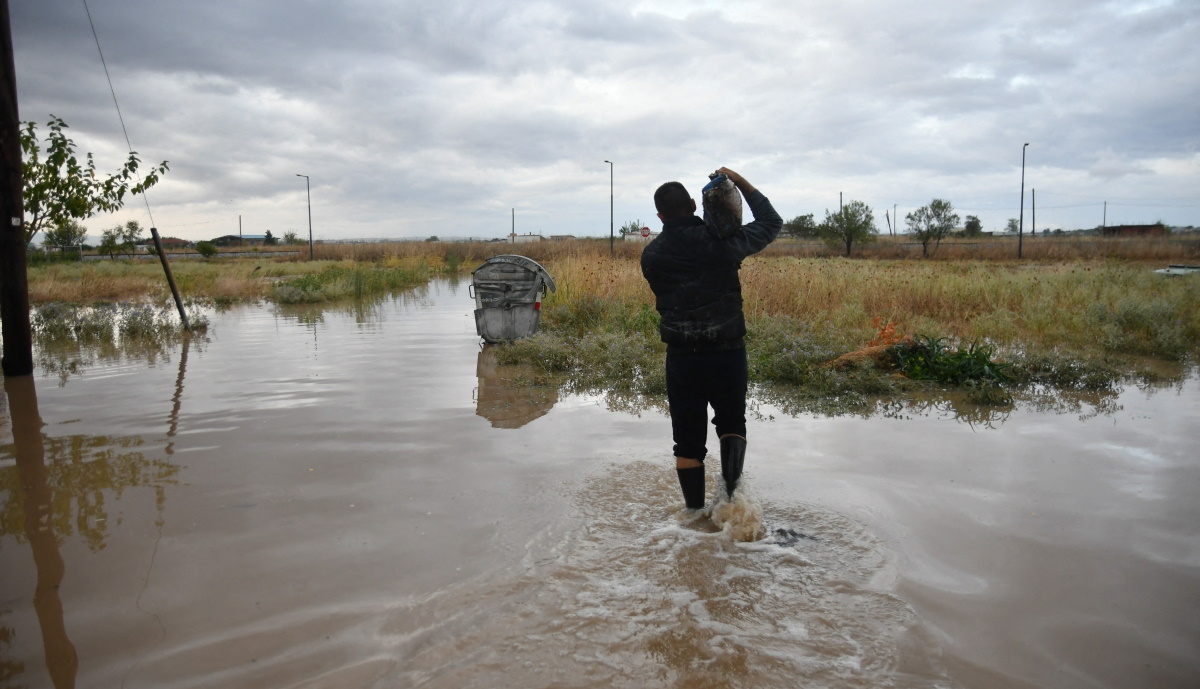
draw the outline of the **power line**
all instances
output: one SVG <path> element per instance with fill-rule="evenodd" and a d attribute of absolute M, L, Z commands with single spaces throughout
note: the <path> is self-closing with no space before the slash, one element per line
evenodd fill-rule
<path fill-rule="evenodd" d="M 89 8 L 86 0 L 82 0 L 97 47 L 98 51 L 118 116 L 127 144 L 130 154 L 134 154 L 132 146 L 123 118 L 103 53 Z M 146 191 L 142 190 L 142 195 L 150 220 L 151 227 L 155 226 Z M 142 180 L 140 174 L 135 169 L 134 172 L 140 186 Z"/>

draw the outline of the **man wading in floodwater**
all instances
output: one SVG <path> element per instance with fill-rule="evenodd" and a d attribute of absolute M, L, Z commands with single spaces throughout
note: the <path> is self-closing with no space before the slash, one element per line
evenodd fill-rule
<path fill-rule="evenodd" d="M 656 307 L 661 317 L 660 338 L 667 344 L 666 378 L 677 471 L 686 505 L 690 510 L 704 507 L 704 458 L 707 452 L 707 409 L 710 404 L 721 450 L 722 473 L 726 498 L 731 498 L 741 474 L 746 448 L 746 425 L 745 414 L 748 372 L 744 341 L 745 325 L 738 271 L 744 258 L 762 250 L 776 238 L 783 221 L 765 196 L 736 172 L 723 167 L 717 171 L 734 183 L 748 204 L 755 220 L 724 235 L 695 214 L 698 205 L 680 182 L 665 182 L 654 194 L 655 205 L 664 230 L 646 247 L 641 260 L 642 273 L 656 296 Z"/>

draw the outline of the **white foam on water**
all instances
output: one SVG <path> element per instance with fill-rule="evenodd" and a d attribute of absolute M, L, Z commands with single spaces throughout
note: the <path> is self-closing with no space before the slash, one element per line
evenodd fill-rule
<path fill-rule="evenodd" d="M 727 499 L 721 490 L 716 491 L 720 497 L 712 509 L 712 521 L 732 540 L 742 542 L 756 541 L 765 537 L 766 533 L 763 521 L 763 512 L 762 507 L 745 477 L 742 477 L 738 482 L 732 496 Z"/>
<path fill-rule="evenodd" d="M 394 649 L 399 670 L 388 679 L 394 685 L 430 687 L 561 686 L 665 687 L 684 686 L 949 687 L 946 678 L 901 674 L 902 649 L 896 638 L 917 621 L 910 608 L 898 598 L 868 586 L 873 575 L 887 564 L 886 550 L 863 526 L 835 513 L 813 507 L 762 502 L 748 489 L 740 503 L 737 491 L 722 516 L 691 515 L 679 521 L 680 496 L 673 471 L 646 461 L 608 465 L 577 489 L 574 523 L 554 531 L 562 536 L 551 543 L 533 539 L 521 570 L 450 588 L 414 607 L 408 604 L 390 614 L 381 634 Z M 752 528 L 761 538 L 750 542 L 736 540 Z"/>

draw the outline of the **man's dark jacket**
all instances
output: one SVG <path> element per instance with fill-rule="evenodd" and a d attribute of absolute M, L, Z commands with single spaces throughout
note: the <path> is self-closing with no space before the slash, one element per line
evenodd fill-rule
<path fill-rule="evenodd" d="M 773 241 L 782 227 L 782 220 L 764 195 L 757 191 L 745 197 L 755 220 L 724 238 L 697 216 L 666 221 L 661 234 L 645 248 L 641 261 L 642 271 L 656 297 L 656 307 L 661 317 L 660 336 L 671 351 L 718 351 L 736 349 L 744 345 L 745 325 L 738 271 L 744 258 L 761 250 Z"/>

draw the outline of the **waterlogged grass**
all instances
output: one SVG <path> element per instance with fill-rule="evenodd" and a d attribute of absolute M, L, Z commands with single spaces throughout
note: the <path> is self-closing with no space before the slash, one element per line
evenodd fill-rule
<path fill-rule="evenodd" d="M 327 302 L 350 298 L 359 299 L 367 296 L 425 284 L 433 273 L 426 264 L 410 262 L 392 266 L 344 262 L 328 266 L 318 272 L 305 274 L 283 280 L 275 284 L 271 296 L 280 303 L 290 304 Z"/>
<path fill-rule="evenodd" d="M 791 410 L 831 414 L 867 412 L 882 400 L 956 389 L 968 403 L 1006 409 L 1019 400 L 1041 399 L 1045 394 L 1107 394 L 1124 381 L 1139 380 L 1132 355 L 1182 362 L 1197 355 L 1200 338 L 1200 280 L 1163 278 L 1144 266 L 1100 262 L 1059 264 L 991 264 L 980 262 L 871 261 L 770 256 L 748 259 L 742 271 L 750 376 L 758 398 Z M 545 261 L 561 289 L 546 299 L 539 336 L 502 348 L 500 362 L 538 364 L 560 385 L 661 395 L 664 347 L 658 340 L 653 299 L 635 259 L 570 254 Z M 886 353 L 841 368 L 828 365 L 839 356 L 877 343 L 886 332 L 887 343 L 906 342 Z"/>
<path fill-rule="evenodd" d="M 356 262 L 351 260 L 302 262 L 273 258 L 268 252 L 257 258 L 210 261 L 174 261 L 171 270 L 181 293 L 186 299 L 207 301 L 220 305 L 269 299 L 287 303 L 315 303 L 387 293 L 425 283 L 435 275 L 457 273 L 465 258 L 455 250 L 425 255 L 383 255 L 372 261 Z M 171 295 L 160 264 L 147 261 L 105 261 L 80 263 L 59 263 L 31 267 L 28 272 L 30 301 L 33 305 L 60 302 L 81 304 L 130 300 L 168 301 Z"/>
<path fill-rule="evenodd" d="M 531 382 L 556 385 L 574 392 L 614 391 L 641 396 L 666 395 L 664 367 L 665 346 L 647 338 L 642 333 L 590 332 L 580 335 L 544 331 L 530 337 L 500 346 L 497 353 L 497 362 L 501 364 L 527 364 L 544 373 L 545 377 Z"/>
<path fill-rule="evenodd" d="M 1004 409 L 1017 395 L 1109 394 L 1121 381 L 1139 380 L 1135 357 L 1186 363 L 1200 354 L 1200 277 L 1163 278 L 1146 265 L 1109 259 L 1020 261 L 872 259 L 805 256 L 781 246 L 746 261 L 741 272 L 751 379 L 759 397 L 788 408 L 826 413 L 860 413 L 883 399 L 908 399 L 925 391 L 951 389 L 973 403 Z M 613 398 L 661 403 L 665 348 L 658 338 L 653 296 L 639 271 L 640 244 L 620 243 L 611 258 L 607 242 L 585 241 L 522 245 L 519 251 L 547 266 L 559 288 L 544 301 L 540 335 L 499 349 L 499 361 L 528 363 L 543 373 L 528 382 L 603 392 Z M 296 306 L 360 303 L 480 264 L 486 257 L 515 250 L 503 244 L 406 243 L 320 246 L 317 262 L 262 256 L 254 259 L 172 263 L 183 295 L 219 304 L 265 299 Z M 47 265 L 30 269 L 30 295 L 34 304 L 58 301 L 85 303 L 139 299 L 165 304 L 170 296 L 157 264 L 120 261 Z M 866 358 L 846 366 L 829 366 L 831 360 L 879 342 L 925 341 L 930 354 Z"/>
<path fill-rule="evenodd" d="M 160 340 L 176 336 L 184 331 L 173 308 L 140 303 L 122 302 L 118 303 L 104 303 L 88 306 L 65 303 L 53 303 L 41 306 L 32 313 L 30 321 L 34 337 L 39 343 L 58 342 L 74 342 L 84 344 L 107 342 L 127 342 Z M 193 306 L 188 312 L 189 324 L 193 333 L 204 333 L 207 329 L 209 318 Z"/>
<path fill-rule="evenodd" d="M 210 320 L 194 304 L 186 309 L 191 330 L 185 332 L 174 308 L 143 303 L 121 302 L 86 306 L 64 303 L 45 304 L 32 311 L 30 320 L 39 367 L 47 374 L 57 376 L 63 385 L 71 376 L 100 361 L 113 362 L 128 358 L 153 362 L 164 356 L 185 338 L 200 342 L 204 340 Z"/>

